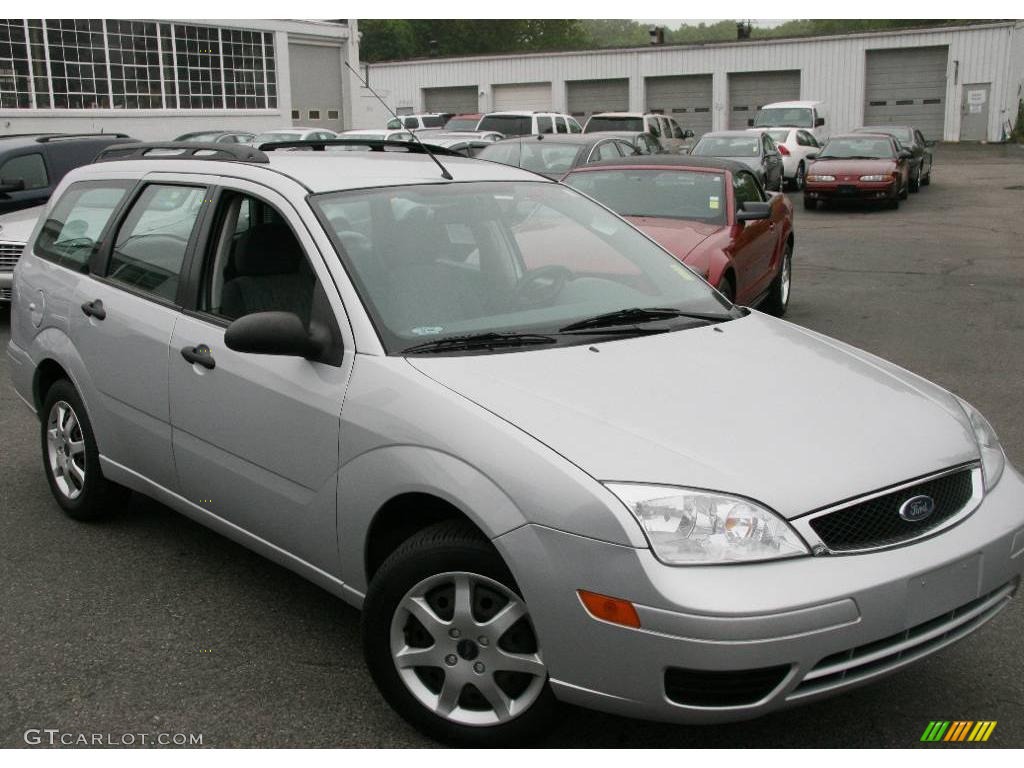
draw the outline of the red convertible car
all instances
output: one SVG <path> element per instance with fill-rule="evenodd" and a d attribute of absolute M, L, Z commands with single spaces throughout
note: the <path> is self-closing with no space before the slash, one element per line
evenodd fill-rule
<path fill-rule="evenodd" d="M 793 207 L 785 195 L 764 191 L 749 167 L 735 161 L 687 156 L 654 155 L 599 162 L 576 169 L 563 178 L 563 182 L 597 200 L 635 225 L 734 302 L 750 306 L 761 304 L 766 311 L 779 316 L 785 313 L 790 297 L 793 244 Z"/>
<path fill-rule="evenodd" d="M 910 183 L 910 160 L 913 154 L 889 134 L 856 133 L 831 137 L 806 170 L 804 196 L 804 208 L 813 209 L 820 203 L 841 200 L 853 200 L 883 202 L 896 209 L 900 200 L 907 199 Z"/>

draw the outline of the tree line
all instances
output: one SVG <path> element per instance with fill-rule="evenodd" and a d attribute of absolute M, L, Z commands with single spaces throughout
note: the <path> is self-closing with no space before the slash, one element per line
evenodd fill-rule
<path fill-rule="evenodd" d="M 632 20 L 526 19 L 484 20 L 456 19 L 441 20 L 419 19 L 363 19 L 358 22 L 361 33 L 360 58 L 366 62 L 452 56 L 642 46 L 649 45 L 649 26 Z M 750 39 L 838 34 L 963 23 L 958 20 L 841 19 L 809 20 L 790 20 L 775 27 L 752 27 Z M 723 20 L 712 24 L 683 24 L 665 30 L 665 44 L 697 44 L 737 40 L 737 21 Z"/>

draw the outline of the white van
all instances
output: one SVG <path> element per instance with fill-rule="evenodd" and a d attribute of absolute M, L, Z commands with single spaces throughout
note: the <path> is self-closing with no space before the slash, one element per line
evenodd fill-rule
<path fill-rule="evenodd" d="M 825 103 L 820 101 L 788 101 L 768 104 L 760 108 L 750 125 L 756 128 L 791 127 L 804 129 L 811 133 L 820 144 L 828 137 L 828 128 L 826 124 L 827 111 Z"/>

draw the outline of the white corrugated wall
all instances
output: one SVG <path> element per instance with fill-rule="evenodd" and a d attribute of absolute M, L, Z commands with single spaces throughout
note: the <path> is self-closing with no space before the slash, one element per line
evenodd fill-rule
<path fill-rule="evenodd" d="M 989 139 L 1001 138 L 1001 124 L 1022 78 L 1011 60 L 1024 30 L 1013 23 L 778 41 L 763 41 L 694 46 L 563 53 L 514 55 L 375 64 L 369 67 L 371 83 L 393 106 L 422 109 L 422 88 L 458 85 L 477 85 L 480 110 L 492 109 L 491 86 L 499 83 L 552 82 L 552 109 L 566 110 L 566 81 L 587 79 L 630 78 L 630 109 L 640 111 L 644 106 L 644 77 L 652 75 L 705 74 L 713 75 L 714 108 L 713 125 L 717 130 L 727 126 L 728 93 L 727 74 L 733 72 L 797 69 L 801 70 L 801 98 L 826 101 L 831 132 L 853 128 L 862 123 L 865 97 L 865 52 L 870 49 L 944 45 L 949 47 L 944 135 L 944 140 L 958 139 L 961 87 L 964 82 L 992 82 L 992 103 L 998 107 L 990 111 Z M 387 122 L 382 108 L 361 115 L 366 128 Z"/>

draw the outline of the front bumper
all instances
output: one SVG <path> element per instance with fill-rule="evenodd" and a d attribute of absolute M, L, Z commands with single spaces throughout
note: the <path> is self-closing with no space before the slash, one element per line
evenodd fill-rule
<path fill-rule="evenodd" d="M 0 302 L 11 302 L 13 280 L 13 272 L 0 272 Z"/>
<path fill-rule="evenodd" d="M 894 199 L 898 193 L 896 181 L 876 182 L 858 182 L 805 182 L 804 194 L 807 198 L 815 200 L 852 200 L 865 201 Z"/>
<path fill-rule="evenodd" d="M 1016 590 L 1024 567 L 1024 479 L 1009 465 L 1001 481 L 971 516 L 937 536 L 898 548 L 859 555 L 806 557 L 768 563 L 701 567 L 668 567 L 657 561 L 649 550 L 609 544 L 539 526 L 527 525 L 494 540 L 513 569 L 531 612 L 555 694 L 562 700 L 617 714 L 667 722 L 696 723 L 745 719 L 832 694 L 885 675 L 965 636 L 1003 609 Z M 642 628 L 632 629 L 591 618 L 578 599 L 578 588 L 629 600 L 636 605 Z M 763 691 L 742 702 L 706 696 L 707 690 L 679 694 L 679 680 L 684 685 L 712 686 L 719 680 L 734 693 L 739 681 L 767 680 Z"/>

